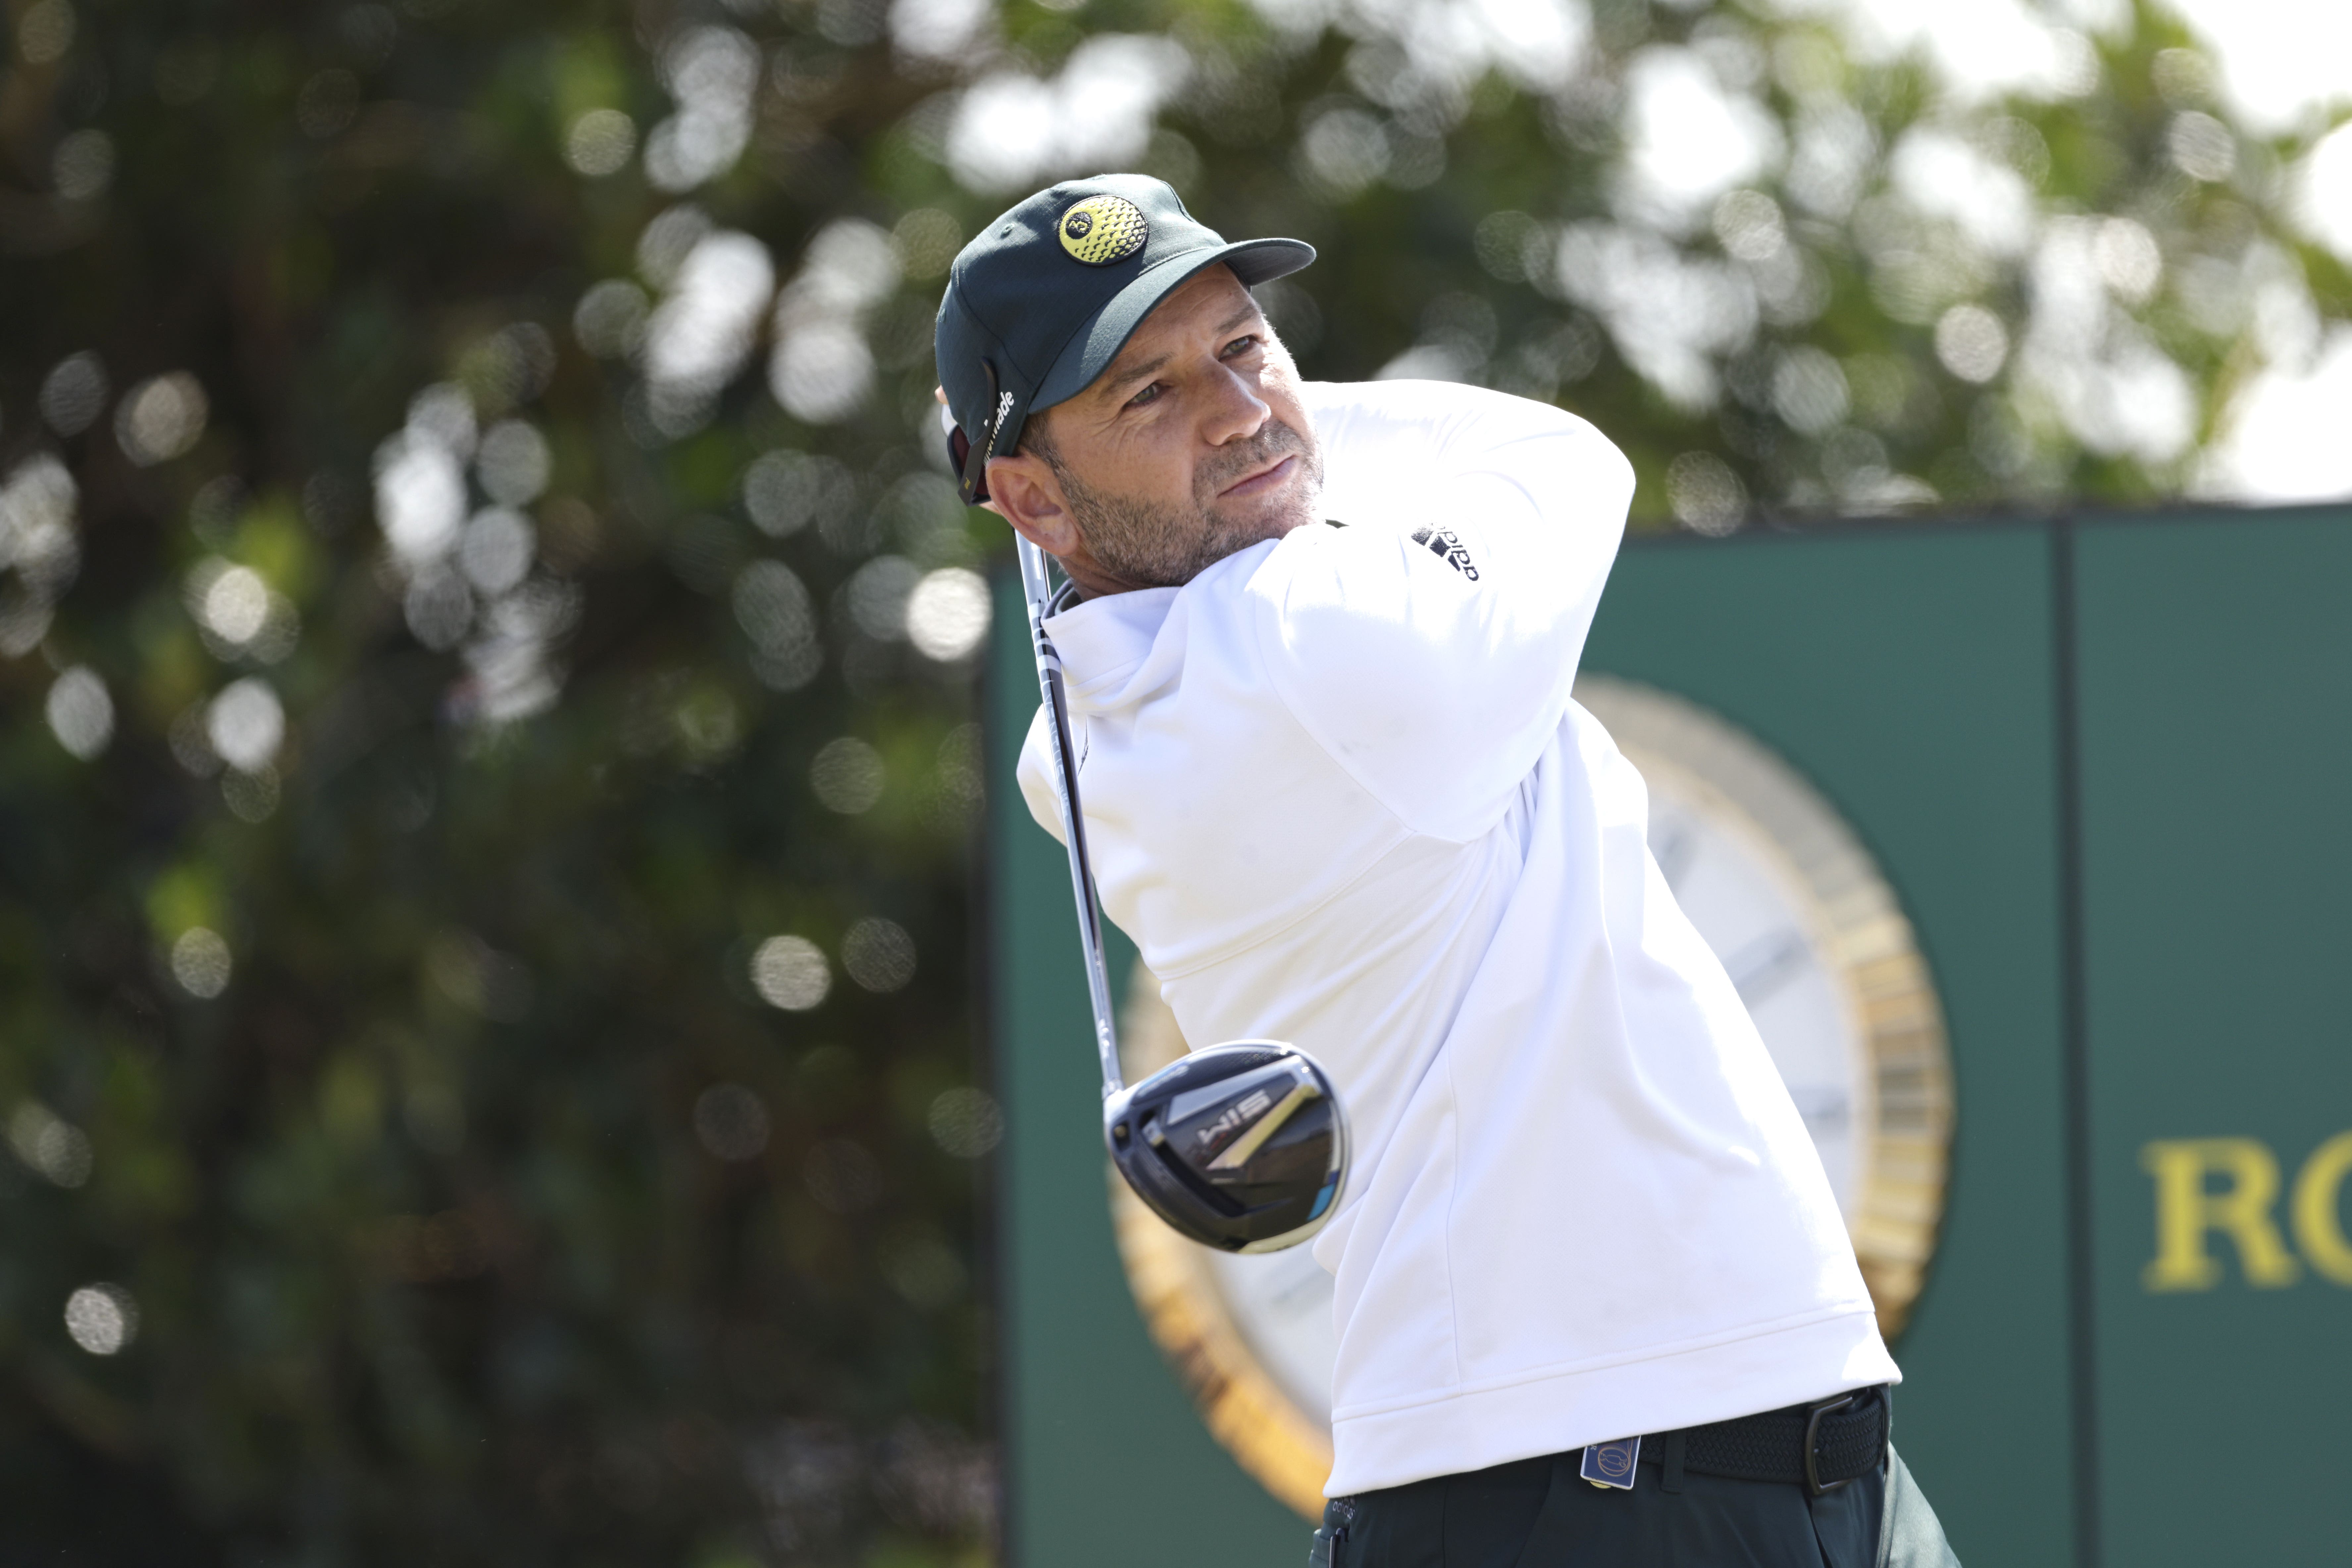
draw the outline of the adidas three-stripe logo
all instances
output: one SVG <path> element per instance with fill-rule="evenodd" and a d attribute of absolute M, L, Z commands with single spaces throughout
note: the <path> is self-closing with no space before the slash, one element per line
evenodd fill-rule
<path fill-rule="evenodd" d="M 1415 543 L 1423 545 L 1474 583 L 1479 579 L 1479 574 L 1466 548 L 1454 531 L 1424 527 L 1413 532 L 1411 537 Z"/>

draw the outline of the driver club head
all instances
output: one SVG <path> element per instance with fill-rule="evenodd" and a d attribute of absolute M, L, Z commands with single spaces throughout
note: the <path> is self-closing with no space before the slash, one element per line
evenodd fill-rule
<path fill-rule="evenodd" d="M 1245 1039 L 1199 1049 L 1105 1101 L 1105 1136 L 1114 1162 L 1131 1190 L 1171 1227 L 1191 1239 L 1231 1253 L 1278 1251 L 1308 1239 L 1327 1224 L 1345 1174 L 1348 1133 L 1336 1091 L 1322 1068 L 1307 1054 L 1278 1041 Z"/>

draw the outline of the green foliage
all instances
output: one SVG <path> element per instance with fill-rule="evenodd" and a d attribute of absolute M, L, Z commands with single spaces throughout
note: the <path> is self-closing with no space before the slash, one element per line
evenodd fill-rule
<path fill-rule="evenodd" d="M 1508 52 L 1465 66 L 1362 9 L 1144 0 L 1017 1 L 931 58 L 959 7 L 845 0 L 160 6 L 18 0 L 0 109 L 13 184 L 0 200 L 0 1499 L 12 1544 L 96 1561 L 972 1564 L 992 1554 L 978 1169 L 997 1126 L 977 1095 L 968 838 L 980 788 L 961 577 L 1003 545 L 938 481 L 929 322 L 954 247 L 1021 191 L 971 163 L 1066 71 L 1067 133 L 1105 134 L 1147 89 L 1104 63 L 1112 35 L 1158 37 L 1164 101 L 1120 150 L 1230 234 L 1295 233 L 1323 259 L 1266 300 L 1310 374 L 1345 379 L 1407 366 L 1563 401 L 1633 455 L 1644 525 L 1721 531 L 1769 512 L 2137 499 L 2173 492 L 2278 325 L 2345 311 L 2345 270 L 2283 231 L 2276 172 L 2297 150 L 2231 130 L 2170 23 L 2139 9 L 2044 97 L 1962 102 L 1922 58 L 1869 58 L 1819 19 L 1601 0 L 1583 52 L 1547 79 Z M 1629 185 L 1642 73 L 1679 58 L 1755 108 L 1781 151 L 1676 212 Z M 2021 208 L 2006 239 L 1979 204 L 1924 209 L 1897 166 L 1921 144 Z M 2178 440 L 2114 418 L 2116 396 L 2179 394 Z M 1001 115 L 961 114 L 994 81 Z"/>

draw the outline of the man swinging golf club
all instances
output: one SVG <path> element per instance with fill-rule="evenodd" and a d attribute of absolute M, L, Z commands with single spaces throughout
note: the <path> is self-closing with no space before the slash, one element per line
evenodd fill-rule
<path fill-rule="evenodd" d="M 1123 1173 L 1178 1228 L 1219 1246 L 1277 1245 L 1306 1236 L 1335 1282 L 1334 1467 L 1315 1560 L 1351 1568 L 1530 1568 L 1582 1563 L 1810 1568 L 1951 1563 L 1939 1527 L 1889 1446 L 1886 1385 L 1897 1381 L 1822 1165 L 1732 984 L 1674 901 L 1647 850 L 1643 783 L 1570 691 L 1633 489 L 1628 463 L 1591 426 L 1549 406 L 1453 384 L 1304 384 L 1248 290 L 1313 260 L 1296 240 L 1223 241 L 1156 180 L 1113 174 L 1056 184 L 1003 214 L 957 258 L 937 323 L 938 364 L 963 489 L 1010 521 L 1026 553 L 1046 698 L 1020 766 L 1032 810 L 1072 847 L 1084 931 L 1094 900 L 1137 943 L 1189 1041 L 1249 1041 L 1202 1054 L 1183 1082 L 1118 1090 L 1105 1129 Z M 1117 1089 L 1107 993 L 1090 944 L 1108 1084 Z M 1049 601 L 1043 555 L 1068 579 Z"/>

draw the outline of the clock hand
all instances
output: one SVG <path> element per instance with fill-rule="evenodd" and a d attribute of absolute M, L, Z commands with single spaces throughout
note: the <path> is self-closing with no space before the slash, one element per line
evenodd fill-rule
<path fill-rule="evenodd" d="M 1811 958 L 1808 945 L 1798 931 L 1784 930 L 1756 939 L 1725 958 L 1724 965 L 1742 1000 L 1751 1012 L 1775 994 L 1804 968 Z"/>

